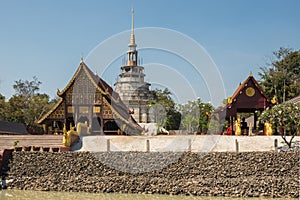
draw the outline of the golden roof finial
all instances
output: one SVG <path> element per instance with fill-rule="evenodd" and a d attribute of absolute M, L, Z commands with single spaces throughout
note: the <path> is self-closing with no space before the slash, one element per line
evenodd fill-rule
<path fill-rule="evenodd" d="M 131 33 L 130 42 L 129 47 L 136 47 L 137 45 L 135 43 L 134 26 L 134 9 L 132 6 L 132 26 L 131 30 L 132 28 Z"/>
<path fill-rule="evenodd" d="M 252 71 L 250 71 L 250 77 L 253 77 Z"/>
<path fill-rule="evenodd" d="M 230 104 L 232 103 L 232 98 L 229 96 L 227 99 L 227 103 Z"/>

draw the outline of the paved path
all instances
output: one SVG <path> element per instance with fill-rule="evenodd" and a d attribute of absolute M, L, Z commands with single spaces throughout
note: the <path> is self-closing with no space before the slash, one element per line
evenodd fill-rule
<path fill-rule="evenodd" d="M 31 146 L 50 147 L 60 147 L 62 146 L 62 142 L 63 136 L 61 135 L 0 135 L 0 149 L 11 148 L 13 148 L 13 145 L 15 141 L 19 141 L 19 146 Z"/>

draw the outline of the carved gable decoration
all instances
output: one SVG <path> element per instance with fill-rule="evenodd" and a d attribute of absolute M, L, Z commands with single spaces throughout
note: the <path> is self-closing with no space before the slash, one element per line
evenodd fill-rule
<path fill-rule="evenodd" d="M 54 110 L 55 111 L 51 113 L 48 118 L 53 119 L 59 119 L 64 118 L 64 116 L 65 110 L 63 105 L 61 104 L 57 105 L 59 106 Z"/>

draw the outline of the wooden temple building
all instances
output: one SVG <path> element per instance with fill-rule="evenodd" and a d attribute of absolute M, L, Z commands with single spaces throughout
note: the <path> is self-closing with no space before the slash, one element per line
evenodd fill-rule
<path fill-rule="evenodd" d="M 238 118 L 238 113 L 252 113 L 254 117 L 252 127 L 253 130 L 257 130 L 259 128 L 264 128 L 262 127 L 258 127 L 258 114 L 265 110 L 265 109 L 269 108 L 273 106 L 272 100 L 268 97 L 259 84 L 255 79 L 251 72 L 249 76 L 244 82 L 242 82 L 232 96 L 228 97 L 227 104 L 223 109 L 223 117 L 225 114 L 225 119 L 228 121 L 230 126 L 234 128 L 234 123 Z M 249 123 L 247 128 L 249 130 Z"/>
<path fill-rule="evenodd" d="M 110 86 L 96 74 L 91 71 L 81 58 L 79 66 L 73 77 L 62 91 L 57 90 L 57 95 L 59 96 L 59 100 L 53 108 L 38 121 L 39 124 L 43 125 L 44 133 L 46 134 L 63 133 L 64 126 L 68 130 L 80 123 L 84 123 L 88 126 L 87 134 L 117 134 L 136 135 L 141 133 L 142 129 L 130 114 L 129 110 L 120 98 L 118 93 L 114 92 Z"/>

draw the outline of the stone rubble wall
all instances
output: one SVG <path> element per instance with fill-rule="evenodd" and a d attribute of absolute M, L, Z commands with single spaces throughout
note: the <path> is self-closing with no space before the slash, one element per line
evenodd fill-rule
<path fill-rule="evenodd" d="M 2 178 L 6 180 L 8 189 L 85 192 L 129 193 L 164 194 L 180 195 L 213 196 L 244 197 L 270 197 L 299 198 L 299 153 L 295 152 L 284 153 L 266 152 L 252 152 L 232 153 L 226 152 L 195 154 L 197 153 L 151 152 L 107 152 L 103 153 L 73 152 L 54 153 L 50 152 L 13 152 L 12 158 L 9 164 L 9 169 Z"/>

